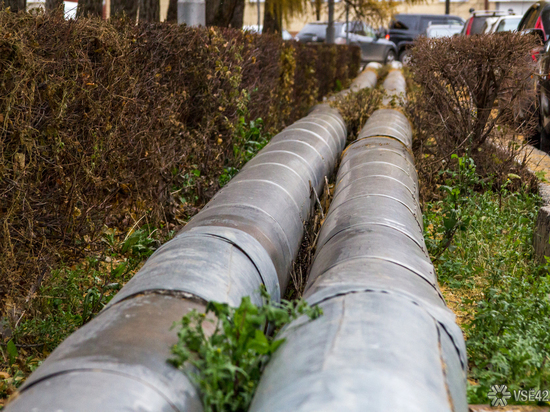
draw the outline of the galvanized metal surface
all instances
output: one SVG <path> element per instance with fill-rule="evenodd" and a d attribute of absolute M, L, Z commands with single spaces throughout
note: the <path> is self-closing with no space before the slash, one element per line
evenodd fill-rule
<path fill-rule="evenodd" d="M 382 292 L 362 292 L 338 296 L 320 303 L 325 315 L 312 322 L 307 322 L 303 319 L 296 321 L 280 335 L 287 340 L 278 350 L 266 368 L 252 404 L 250 411 L 274 412 L 287 411 L 329 412 L 338 411 L 412 411 L 416 412 L 437 411 L 468 411 L 460 406 L 460 400 L 449 396 L 448 383 L 456 381 L 464 385 L 463 370 L 454 368 L 444 371 L 439 344 L 447 346 L 447 342 L 439 340 L 446 332 L 437 321 L 419 305 L 394 293 Z M 465 393 L 456 393 L 460 398 Z"/>
<path fill-rule="evenodd" d="M 331 209 L 323 226 L 317 242 L 317 247 L 321 247 L 334 236 L 343 230 L 365 228 L 372 228 L 372 226 L 382 226 L 394 229 L 402 233 L 407 237 L 418 245 L 426 255 L 426 248 L 424 241 L 422 230 L 415 218 L 407 207 L 393 197 L 373 197 L 359 198 L 344 202 L 338 207 Z"/>
<path fill-rule="evenodd" d="M 405 115 L 398 111 L 393 109 L 382 109 L 374 112 L 367 122 L 365 126 L 359 134 L 358 139 L 378 136 L 391 137 L 400 141 L 406 148 L 410 148 L 412 145 L 412 130 L 410 124 Z"/>
<path fill-rule="evenodd" d="M 188 299 L 160 294 L 149 294 L 124 301 L 103 312 L 64 341 L 27 380 L 21 389 L 23 393 L 8 405 L 6 411 L 47 412 L 100 411 L 105 412 L 136 411 L 202 411 L 202 406 L 195 389 L 186 376 L 166 362 L 171 356 L 170 347 L 177 342 L 176 332 L 170 330 L 173 323 L 180 320 L 183 315 L 193 309 L 204 310 L 204 304 L 188 295 Z"/>
<path fill-rule="evenodd" d="M 203 301 L 214 300 L 237 306 L 243 296 L 251 296 L 254 303 L 261 304 L 258 288 L 263 283 L 276 301 L 288 282 L 290 268 L 301 244 L 303 225 L 315 201 L 313 189 L 320 193 L 326 176 L 330 176 L 346 142 L 347 129 L 339 113 L 327 105 L 318 105 L 303 119 L 290 126 L 278 135 L 228 184 L 205 206 L 174 239 L 159 248 L 134 277 L 96 318 L 65 340 L 28 379 L 21 389 L 21 395 L 5 409 L 9 412 L 84 411 L 96 412 L 143 411 L 201 411 L 202 407 L 196 391 L 186 376 L 167 363 L 171 347 L 177 340 L 176 332 L 170 329 L 173 322 L 179 320 L 191 308 L 204 309 Z"/>
<path fill-rule="evenodd" d="M 303 233 L 303 224 L 308 218 L 314 199 L 312 188 L 319 194 L 323 186 L 325 176 L 330 176 L 337 160 L 345 144 L 346 130 L 343 121 L 336 110 L 327 105 L 318 105 L 307 116 L 285 129 L 271 140 L 269 144 L 252 160 L 243 169 L 233 180 L 215 195 L 212 199 L 184 228 L 180 234 L 202 227 L 210 226 L 235 228 L 246 233 L 254 238 L 270 256 L 277 273 L 279 290 L 285 289 L 289 279 L 290 268 L 300 246 Z M 274 297 L 278 298 L 278 290 L 273 289 Z"/>
<path fill-rule="evenodd" d="M 243 296 L 250 295 L 254 303 L 261 305 L 262 301 L 258 291 L 261 284 L 265 284 L 269 292 L 276 297 L 280 296 L 277 274 L 270 256 L 258 241 L 250 235 L 235 228 L 208 226 L 195 228 L 178 236 L 158 249 L 148 260 L 143 267 L 110 302 L 109 307 L 125 299 L 144 292 L 153 291 L 187 292 L 208 301 L 212 300 L 229 303 L 234 306 L 238 306 Z"/>
<path fill-rule="evenodd" d="M 365 88 L 372 89 L 376 86 L 378 78 L 377 74 L 377 70 L 371 67 L 367 67 L 351 84 L 349 90 L 352 92 L 356 92 L 360 90 Z"/>
<path fill-rule="evenodd" d="M 392 70 L 401 70 L 403 69 L 403 65 L 402 62 L 394 60 L 395 61 L 391 62 L 390 67 Z"/>
<path fill-rule="evenodd" d="M 384 88 L 386 93 L 386 97 L 382 101 L 382 105 L 389 105 L 394 104 L 401 105 L 405 102 L 406 96 L 406 82 L 404 76 L 400 70 L 395 69 L 390 71 L 383 83 Z"/>
<path fill-rule="evenodd" d="M 390 139 L 382 138 L 370 138 L 358 141 L 352 146 L 344 152 L 338 174 L 337 183 L 348 178 L 347 174 L 353 172 L 356 168 L 369 168 L 371 164 L 373 168 L 384 167 L 399 170 L 409 177 L 404 179 L 404 183 L 411 180 L 415 186 L 418 186 L 416 171 L 414 167 L 414 161 L 411 153 L 398 142 Z"/>
<path fill-rule="evenodd" d="M 410 149 L 413 134 L 402 114 L 394 110 L 376 111 L 361 133 L 360 138 L 345 151 L 337 179 L 334 198 L 318 239 L 316 252 L 305 291 L 306 301 L 323 307 L 324 315 L 310 323 L 302 318 L 292 323 L 280 333 L 287 340 L 276 353 L 265 370 L 250 410 L 254 412 L 311 411 L 438 411 L 467 412 L 466 393 L 466 351 L 462 333 L 454 321 L 454 315 L 446 306 L 438 287 L 435 272 L 427 253 L 422 234 L 422 218 L 418 204 L 418 184 Z"/>
<path fill-rule="evenodd" d="M 372 257 L 367 257 L 341 263 L 327 270 L 309 284 L 303 296 L 313 305 L 336 296 L 354 292 L 365 292 L 369 291 L 394 293 L 405 296 L 425 307 L 430 308 L 435 317 L 443 319 L 453 319 L 447 308 L 443 298 L 438 288 L 413 272 L 397 263 Z M 368 276 L 364 275 L 368 267 Z"/>

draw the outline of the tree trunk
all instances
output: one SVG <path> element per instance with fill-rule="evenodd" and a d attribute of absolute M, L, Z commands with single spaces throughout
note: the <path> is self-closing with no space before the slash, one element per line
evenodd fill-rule
<path fill-rule="evenodd" d="M 123 15 L 127 16 L 130 20 L 135 22 L 137 17 L 138 5 L 138 0 L 111 0 L 111 17 L 120 17 Z"/>
<path fill-rule="evenodd" d="M 245 0 L 206 0 L 206 26 L 212 26 L 242 28 L 244 17 Z"/>
<path fill-rule="evenodd" d="M 7 0 L 3 2 L 0 1 L 0 4 L 4 3 L 3 4 L 2 8 L 6 8 L 9 7 L 10 11 L 14 12 L 25 11 L 26 9 L 26 0 Z"/>
<path fill-rule="evenodd" d="M 170 23 L 177 23 L 177 0 L 169 0 L 169 4 L 168 8 L 166 21 Z"/>
<path fill-rule="evenodd" d="M 60 11 L 64 13 L 64 1 L 62 0 L 46 0 L 45 4 L 45 8 L 47 12 L 51 12 Z"/>
<path fill-rule="evenodd" d="M 315 0 L 315 4 L 316 20 L 319 21 L 321 20 L 321 14 L 322 0 Z"/>
<path fill-rule="evenodd" d="M 243 27 L 244 17 L 245 4 L 245 0 L 236 0 L 235 2 L 235 6 L 229 25 L 233 28 L 240 29 Z"/>
<path fill-rule="evenodd" d="M 264 20 L 263 27 L 263 33 L 282 33 L 282 14 L 276 0 L 265 0 Z"/>
<path fill-rule="evenodd" d="M 205 18 L 206 22 L 206 26 L 215 26 L 215 19 L 218 9 L 220 6 L 220 0 L 205 0 L 206 15 Z"/>
<path fill-rule="evenodd" d="M 139 22 L 160 22 L 160 0 L 139 0 Z"/>
<path fill-rule="evenodd" d="M 102 11 L 103 7 L 102 0 L 78 0 L 77 17 L 84 17 L 89 16 L 102 17 Z"/>

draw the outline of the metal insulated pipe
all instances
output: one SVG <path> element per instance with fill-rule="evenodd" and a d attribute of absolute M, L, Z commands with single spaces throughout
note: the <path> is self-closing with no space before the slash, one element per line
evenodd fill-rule
<path fill-rule="evenodd" d="M 284 328 L 278 338 L 286 338 L 285 342 L 274 355 L 264 372 L 250 410 L 254 412 L 392 411 L 409 412 L 466 412 L 466 352 L 463 337 L 438 288 L 436 276 L 424 243 L 418 195 L 417 177 L 411 152 L 412 131 L 408 119 L 396 109 L 377 110 L 367 122 L 359 137 L 343 154 L 333 200 L 318 239 L 317 250 L 306 287 L 305 298 L 311 304 L 321 306 L 325 314 L 312 322 L 302 317 Z"/>
<path fill-rule="evenodd" d="M 354 79 L 351 84 L 349 89 L 353 92 L 356 92 L 364 88 L 369 88 L 371 89 L 375 87 L 378 79 L 377 72 L 381 69 L 382 65 L 380 63 L 370 62 L 366 67 L 359 76 Z"/>
<path fill-rule="evenodd" d="M 401 105 L 405 102 L 406 96 L 406 81 L 402 73 L 401 68 L 402 66 L 400 62 L 392 62 L 392 68 L 386 77 L 383 84 L 385 91 L 386 96 L 383 98 L 382 103 L 384 105 L 389 105 L 393 101 L 399 105 Z"/>
<path fill-rule="evenodd" d="M 122 411 L 159 412 L 203 411 L 196 389 L 185 375 L 167 363 L 172 345 L 177 342 L 176 332 L 170 330 L 172 324 L 192 309 L 204 310 L 206 300 L 215 300 L 237 306 L 243 296 L 250 296 L 257 305 L 262 303 L 258 290 L 262 283 L 276 300 L 288 282 L 291 264 L 298 251 L 303 233 L 303 222 L 307 220 L 314 203 L 313 189 L 321 193 L 325 176 L 331 175 L 346 142 L 347 130 L 341 116 L 327 105 L 319 105 L 307 116 L 283 130 L 225 187 L 170 241 L 157 250 L 134 277 L 128 282 L 99 315 L 64 341 L 27 380 L 20 390 L 21 394 L 6 407 L 6 412 L 118 412 Z"/>

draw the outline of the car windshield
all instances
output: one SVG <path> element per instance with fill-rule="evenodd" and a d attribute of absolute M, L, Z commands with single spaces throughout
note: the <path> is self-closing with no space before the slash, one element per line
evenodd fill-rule
<path fill-rule="evenodd" d="M 521 16 L 520 16 L 513 18 L 509 18 L 501 20 L 495 32 L 512 31 L 517 30 L 519 22 L 520 22 L 521 18 Z"/>
<path fill-rule="evenodd" d="M 318 39 L 321 40 L 325 39 L 326 35 L 326 31 L 328 24 L 326 23 L 309 23 L 296 35 L 299 37 L 310 37 L 317 36 Z M 335 23 L 335 33 L 338 34 L 342 31 L 344 24 L 342 23 Z"/>

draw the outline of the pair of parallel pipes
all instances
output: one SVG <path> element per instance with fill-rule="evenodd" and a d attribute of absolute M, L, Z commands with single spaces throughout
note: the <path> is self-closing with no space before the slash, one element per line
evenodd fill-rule
<path fill-rule="evenodd" d="M 274 355 L 263 374 L 250 410 L 254 412 L 394 411 L 405 412 L 466 412 L 466 355 L 463 337 L 438 288 L 436 276 L 424 242 L 416 171 L 411 153 L 412 131 L 409 122 L 399 110 L 381 109 L 373 113 L 355 141 L 344 152 L 339 170 L 333 199 L 318 239 L 317 249 L 306 286 L 305 298 L 312 305 L 319 305 L 325 314 L 310 323 L 302 317 L 284 328 L 279 337 L 287 340 Z M 404 101 L 405 95 L 405 81 L 400 71 L 393 70 L 383 83 L 388 95 L 385 99 L 386 104 Z"/>
<path fill-rule="evenodd" d="M 152 412 L 199 412 L 203 410 L 197 391 L 185 374 L 168 363 L 171 346 L 177 342 L 176 332 L 171 330 L 171 325 L 192 309 L 204 311 L 206 302 L 213 300 L 238 306 L 243 296 L 250 296 L 254 304 L 262 304 L 259 288 L 263 283 L 274 300 L 279 300 L 288 283 L 291 266 L 298 252 L 303 237 L 303 226 L 315 204 L 315 193 L 322 193 L 325 177 L 331 176 L 346 143 L 347 128 L 339 113 L 327 105 L 317 105 L 307 116 L 283 130 L 222 189 L 213 198 L 175 237 L 156 251 L 137 274 L 128 282 L 96 318 L 66 339 L 27 380 L 20 390 L 20 395 L 6 407 L 6 412 L 114 412 L 129 411 Z M 353 88 L 374 87 L 377 79 L 371 75 L 356 78 Z"/>
<path fill-rule="evenodd" d="M 462 336 L 438 292 L 436 280 L 423 243 L 416 177 L 410 151 L 410 125 L 399 112 L 378 111 L 372 116 L 356 142 L 346 150 L 338 176 L 336 195 L 322 230 L 306 293 L 309 302 L 323 307 L 325 315 L 310 323 L 301 318 L 282 332 L 288 341 L 280 348 L 264 373 L 251 411 L 331 411 L 336 410 L 465 411 L 464 374 L 465 360 Z M 169 327 L 191 308 L 202 310 L 209 299 L 239 305 L 241 297 L 249 295 L 256 304 L 262 304 L 257 291 L 262 283 L 276 300 L 288 282 L 290 266 L 298 251 L 306 221 L 314 204 L 313 189 L 320 194 L 326 176 L 330 175 L 346 141 L 346 129 L 341 116 L 324 104 L 318 106 L 308 115 L 279 134 L 169 242 L 162 246 L 146 263 L 141 271 L 117 294 L 101 314 L 62 343 L 22 387 L 20 396 L 7 406 L 6 412 L 115 411 L 203 411 L 197 392 L 186 376 L 166 362 L 176 337 Z M 352 87 L 374 87 L 371 73 L 358 77 Z M 383 85 L 400 97 L 399 80 L 388 83 Z"/>

